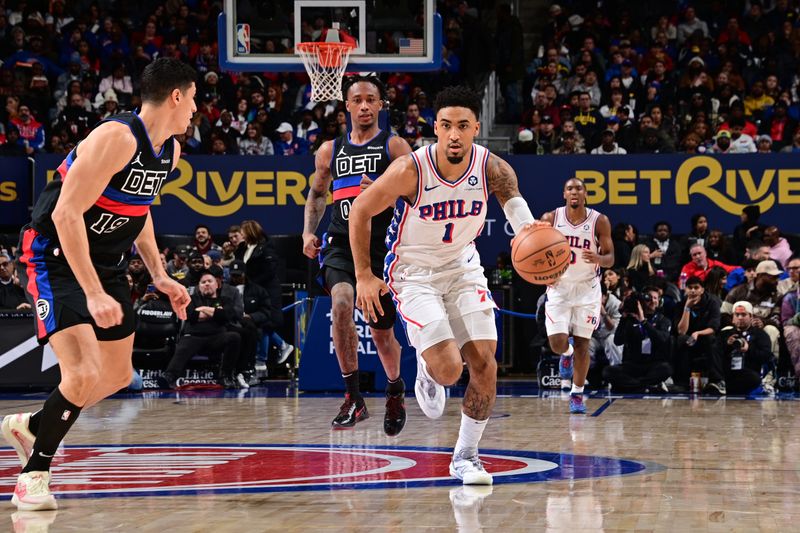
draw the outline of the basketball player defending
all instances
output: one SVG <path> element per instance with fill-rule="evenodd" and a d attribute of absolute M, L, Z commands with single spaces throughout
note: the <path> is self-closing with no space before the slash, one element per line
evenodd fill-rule
<path fill-rule="evenodd" d="M 567 204 L 543 215 L 542 220 L 550 223 L 566 237 L 572 252 L 571 263 L 567 270 L 556 283 L 548 287 L 545 308 L 545 323 L 551 350 L 561 355 L 560 372 L 562 381 L 572 379 L 570 399 L 570 413 L 583 414 L 586 410 L 583 400 L 583 391 L 590 362 L 588 350 L 593 331 L 598 327 L 602 303 L 600 267 L 609 268 L 614 264 L 614 252 L 609 219 L 598 211 L 586 207 L 586 191 L 583 181 L 577 178 L 571 178 L 565 183 L 563 195 Z M 574 345 L 568 344 L 571 333 Z"/>
<path fill-rule="evenodd" d="M 466 484 L 492 484 L 492 477 L 485 470 L 478 456 L 478 444 L 495 403 L 497 366 L 495 359 L 497 335 L 493 303 L 473 240 L 481 233 L 487 210 L 488 193 L 495 193 L 515 233 L 535 220 L 518 190 L 517 177 L 509 164 L 472 141 L 479 131 L 479 98 L 472 90 L 460 87 L 448 87 L 437 95 L 435 131 L 438 141 L 392 163 L 386 173 L 359 197 L 353 206 L 350 219 L 350 241 L 356 268 L 358 305 L 366 315 L 377 319 L 390 312 L 383 303 L 383 295 L 390 291 L 405 323 L 407 335 L 417 354 L 418 366 L 415 393 L 423 412 L 430 418 L 441 417 L 445 404 L 444 386 L 455 384 L 463 370 L 462 356 L 470 370 L 470 380 L 463 400 L 461 425 L 449 472 Z M 384 281 L 375 276 L 370 264 L 369 242 L 371 233 L 370 218 L 390 206 L 396 206 L 387 241 L 389 249 L 385 262 Z"/>
<path fill-rule="evenodd" d="M 391 161 L 412 152 L 407 142 L 378 128 L 378 115 L 382 107 L 383 86 L 377 77 L 352 76 L 345 79 L 343 91 L 352 126 L 350 134 L 322 144 L 315 158 L 316 171 L 306 204 L 303 236 L 304 254 L 310 258 L 320 256 L 323 279 L 332 299 L 333 342 L 346 390 L 345 400 L 332 423 L 333 428 L 348 428 L 369 417 L 365 403 L 359 389 L 358 354 L 358 338 L 353 317 L 356 282 L 353 258 L 350 249 L 348 220 L 353 200 L 388 168 Z M 385 433 L 390 436 L 398 435 L 405 425 L 404 384 L 400 376 L 400 346 L 394 335 L 395 309 L 388 293 L 382 301 L 387 313 L 369 322 L 371 333 L 388 380 L 386 391 Z M 372 217 L 372 239 L 368 240 L 372 271 L 380 276 L 386 252 L 385 235 L 392 218 L 392 209 L 386 209 Z M 315 233 L 326 208 L 327 195 L 332 181 L 334 206 L 329 227 L 321 242 Z"/>
<path fill-rule="evenodd" d="M 40 344 L 49 342 L 60 364 L 61 382 L 38 412 L 8 415 L 2 421 L 2 435 L 16 451 L 23 466 L 11 501 L 24 511 L 56 509 L 57 504 L 49 489 L 51 461 L 60 443 L 83 410 L 130 384 L 132 376 L 131 358 L 135 320 L 126 276 L 125 254 L 135 243 L 157 289 L 168 296 L 177 315 L 183 320 L 190 299 L 186 289 L 167 275 L 160 260 L 149 208 L 169 173 L 175 168 L 180 156 L 180 146 L 173 136 L 185 132 L 195 111 L 195 71 L 180 61 L 166 58 L 156 60 L 144 69 L 141 80 L 142 109 L 139 114 L 128 112 L 107 118 L 69 153 L 58 169 L 59 179 L 48 183 L 33 209 L 32 221 L 21 232 L 19 272 L 36 311 L 36 329 Z"/>

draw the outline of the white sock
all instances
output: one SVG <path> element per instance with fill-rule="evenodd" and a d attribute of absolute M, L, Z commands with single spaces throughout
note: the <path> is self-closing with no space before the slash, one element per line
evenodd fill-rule
<path fill-rule="evenodd" d="M 581 387 L 576 386 L 573 382 L 571 390 L 571 394 L 582 394 L 584 390 L 584 386 L 579 386 Z"/>
<path fill-rule="evenodd" d="M 573 345 L 571 344 L 568 345 L 568 350 L 563 354 L 562 355 L 567 357 L 571 357 L 573 355 L 574 351 Z"/>
<path fill-rule="evenodd" d="M 477 420 L 473 419 L 462 412 L 461 422 L 458 439 L 454 451 L 454 456 L 463 450 L 473 450 L 477 451 L 478 444 L 481 438 L 488 421 L 488 419 L 484 420 Z"/>

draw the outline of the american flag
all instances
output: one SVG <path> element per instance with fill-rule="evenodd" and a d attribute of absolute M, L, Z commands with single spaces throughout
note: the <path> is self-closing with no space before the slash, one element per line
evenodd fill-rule
<path fill-rule="evenodd" d="M 399 38 L 399 55 L 406 55 L 419 56 L 423 55 L 423 39 L 419 38 Z"/>

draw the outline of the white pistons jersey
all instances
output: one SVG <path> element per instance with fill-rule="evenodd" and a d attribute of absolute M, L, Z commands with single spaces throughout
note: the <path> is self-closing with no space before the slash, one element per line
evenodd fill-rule
<path fill-rule="evenodd" d="M 426 267 L 439 267 L 458 259 L 464 251 L 481 232 L 486 218 L 488 193 L 486 170 L 489 153 L 487 148 L 473 144 L 467 169 L 457 180 L 449 181 L 441 176 L 434 162 L 436 143 L 418 149 L 411 154 L 418 172 L 418 187 L 417 196 L 412 206 L 402 200 L 398 201 L 392 221 L 387 231 L 386 243 L 389 250 L 387 261 L 398 260 L 402 263 Z"/>
<path fill-rule="evenodd" d="M 597 220 L 602 215 L 594 209 L 586 208 L 587 218 L 575 226 L 567 219 L 566 207 L 559 207 L 554 211 L 553 226 L 566 237 L 572 253 L 569 267 L 559 280 L 568 283 L 591 280 L 599 276 L 600 269 L 598 264 L 585 262 L 582 258 L 582 251 L 587 249 L 599 254 L 599 248 L 596 233 Z"/>

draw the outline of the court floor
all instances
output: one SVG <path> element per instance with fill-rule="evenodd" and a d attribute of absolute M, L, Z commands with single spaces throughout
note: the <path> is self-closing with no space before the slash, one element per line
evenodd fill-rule
<path fill-rule="evenodd" d="M 10 501 L 4 504 L 10 531 L 250 532 L 255 531 L 581 531 L 797 531 L 800 527 L 798 459 L 800 455 L 800 429 L 795 421 L 800 404 L 793 396 L 776 399 L 713 399 L 682 397 L 623 397 L 596 394 L 587 401 L 588 416 L 570 416 L 561 394 L 539 396 L 525 384 L 505 383 L 482 442 L 483 458 L 496 483 L 490 488 L 464 488 L 448 476 L 449 453 L 458 433 L 460 400 L 455 390 L 442 419 L 427 420 L 411 397 L 407 399 L 408 423 L 400 436 L 391 439 L 382 433 L 383 399 L 375 395 L 366 401 L 372 417 L 351 430 L 332 431 L 329 425 L 341 402 L 340 396 L 298 394 L 283 382 L 241 393 L 198 392 L 119 395 L 81 414 L 56 464 L 53 487 L 60 501 L 58 512 L 17 514 Z M 36 409 L 44 395 L 0 395 L 0 414 Z M 19 465 L 10 448 L 0 448 L 0 486 L 10 496 Z"/>

